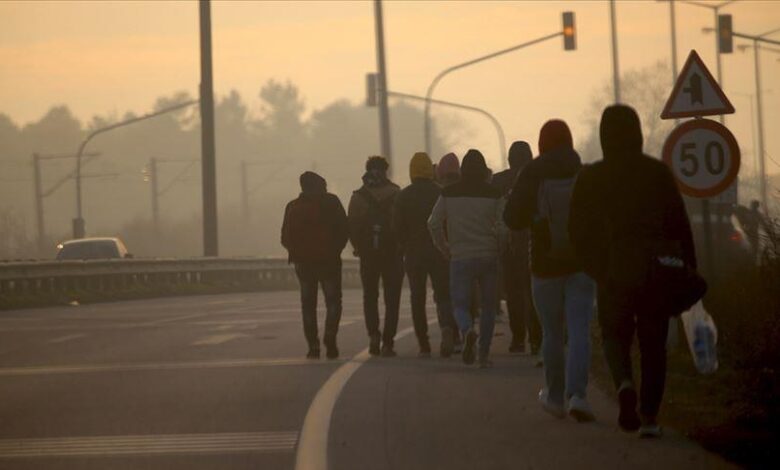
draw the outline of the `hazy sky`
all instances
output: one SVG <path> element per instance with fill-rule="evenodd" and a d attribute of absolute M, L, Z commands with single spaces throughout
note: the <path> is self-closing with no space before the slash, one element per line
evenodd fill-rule
<path fill-rule="evenodd" d="M 527 139 L 535 145 L 540 125 L 552 116 L 566 119 L 580 140 L 589 131 L 583 125 L 593 92 L 611 80 L 608 3 L 604 1 L 403 2 L 385 1 L 389 89 L 422 95 L 437 72 L 450 65 L 560 30 L 560 11 L 571 10 L 577 12 L 578 50 L 565 53 L 560 38 L 458 72 L 443 80 L 435 97 L 482 107 L 494 113 L 504 126 L 508 140 Z M 197 2 L 134 2 L 0 1 L 0 110 L 22 124 L 38 118 L 53 104 L 67 104 L 79 118 L 130 110 L 141 113 L 150 109 L 156 97 L 185 89 L 195 95 L 199 78 Z M 310 112 L 342 96 L 358 103 L 364 99 L 365 73 L 375 69 L 373 11 L 371 2 L 213 2 L 214 76 L 218 96 L 236 88 L 256 111 L 259 106 L 258 90 L 270 78 L 290 79 L 300 86 Z M 618 2 L 619 59 L 623 71 L 670 58 L 669 5 L 647 0 Z M 728 123 L 740 140 L 744 153 L 753 151 L 748 95 L 754 93 L 752 52 L 736 52 L 723 58 L 725 89 L 739 112 Z M 700 29 L 714 24 L 712 11 L 694 6 L 677 4 L 679 67 L 692 47 L 696 49 L 714 72 L 714 38 Z M 780 162 L 780 133 L 776 132 L 780 115 L 780 55 L 766 52 L 762 61 L 766 128 L 768 154 Z M 757 35 L 780 26 L 780 1 L 739 1 L 723 10 L 734 15 L 734 30 Z M 458 152 L 472 146 L 481 147 L 495 164 L 498 157 L 495 132 L 480 116 L 459 115 L 474 133 L 460 138 Z M 770 162 L 772 172 L 780 169 Z"/>

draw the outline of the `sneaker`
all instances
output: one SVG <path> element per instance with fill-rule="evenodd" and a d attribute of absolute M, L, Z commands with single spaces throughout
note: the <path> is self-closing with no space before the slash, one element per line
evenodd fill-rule
<path fill-rule="evenodd" d="M 489 355 L 487 354 L 480 353 L 479 355 L 478 362 L 479 368 L 484 369 L 490 368 L 493 366 L 493 362 L 489 359 Z"/>
<path fill-rule="evenodd" d="M 369 354 L 377 357 L 380 353 L 380 346 L 381 338 L 379 334 L 375 334 L 370 336 L 369 350 Z"/>
<path fill-rule="evenodd" d="M 453 353 L 456 354 L 461 354 L 463 349 L 463 345 L 462 341 L 458 338 L 456 338 L 456 339 L 453 346 Z"/>
<path fill-rule="evenodd" d="M 538 400 L 541 405 L 543 410 L 551 415 L 556 418 L 560 419 L 564 419 L 566 415 L 565 411 L 563 406 L 552 402 L 549 398 L 549 393 L 547 389 L 543 388 L 538 395 Z"/>
<path fill-rule="evenodd" d="M 307 359 L 319 359 L 320 357 L 320 349 L 317 347 L 310 347 L 306 356 Z"/>
<path fill-rule="evenodd" d="M 636 410 L 637 402 L 637 395 L 635 390 L 631 384 L 623 384 L 618 391 L 618 399 L 620 408 L 618 420 L 618 424 L 621 429 L 626 432 L 633 432 L 638 430 L 641 424 Z"/>
<path fill-rule="evenodd" d="M 542 368 L 544 365 L 543 355 L 541 354 L 536 354 L 535 357 L 534 367 L 537 368 Z"/>
<path fill-rule="evenodd" d="M 440 347 L 440 356 L 444 358 L 448 358 L 452 355 L 454 348 L 454 334 L 452 328 L 446 327 L 441 329 L 441 333 L 442 337 Z"/>
<path fill-rule="evenodd" d="M 418 357 L 424 358 L 428 358 L 431 357 L 431 349 L 430 344 L 428 339 L 426 338 L 425 340 L 420 342 L 419 345 L 419 350 Z"/>
<path fill-rule="evenodd" d="M 339 350 L 336 344 L 335 340 L 325 340 L 326 352 L 326 359 L 337 359 L 339 356 Z"/>
<path fill-rule="evenodd" d="M 584 397 L 573 396 L 569 399 L 568 408 L 568 414 L 573 417 L 576 421 L 581 423 L 586 422 L 591 422 L 596 419 L 588 402 Z"/>
<path fill-rule="evenodd" d="M 525 351 L 525 346 L 524 342 L 517 340 L 513 339 L 509 347 L 509 352 L 514 354 L 515 353 L 524 353 Z"/>
<path fill-rule="evenodd" d="M 660 438 L 663 434 L 662 429 L 658 424 L 648 425 L 644 424 L 640 426 L 638 433 L 639 438 L 646 439 Z"/>
<path fill-rule="evenodd" d="M 420 349 L 420 350 L 418 353 L 418 357 L 421 358 L 430 358 L 431 356 L 431 352 L 430 350 L 426 350 Z"/>
<path fill-rule="evenodd" d="M 381 352 L 381 356 L 387 358 L 394 357 L 398 356 L 397 355 L 392 346 L 386 345 L 382 347 Z"/>
<path fill-rule="evenodd" d="M 478 335 L 476 333 L 472 328 L 466 334 L 464 347 L 462 353 L 462 359 L 465 364 L 470 365 L 474 363 L 476 354 L 475 347 Z"/>

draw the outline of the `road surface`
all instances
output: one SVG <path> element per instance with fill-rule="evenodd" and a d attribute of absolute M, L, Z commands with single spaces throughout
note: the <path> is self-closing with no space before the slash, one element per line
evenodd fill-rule
<path fill-rule="evenodd" d="M 278 292 L 170 298 L 42 309 L 0 312 L 0 468 L 5 469 L 372 469 L 432 469 L 683 468 L 724 468 L 728 464 L 671 431 L 659 441 L 642 441 L 615 429 L 616 407 L 595 389 L 589 394 L 598 418 L 592 425 L 556 420 L 542 412 L 534 400 L 543 376 L 528 356 L 508 355 L 508 325 L 498 324 L 494 346 L 495 367 L 485 370 L 463 366 L 458 358 L 418 359 L 405 292 L 396 359 L 368 358 L 359 291 L 345 291 L 339 361 L 306 361 L 297 292 Z M 437 350 L 438 330 L 432 325 L 432 342 Z"/>

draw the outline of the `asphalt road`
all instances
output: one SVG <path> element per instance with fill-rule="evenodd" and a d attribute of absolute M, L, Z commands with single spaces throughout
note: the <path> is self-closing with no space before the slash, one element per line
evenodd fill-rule
<path fill-rule="evenodd" d="M 298 298 L 296 292 L 283 292 L 173 298 L 6 312 L 0 312 L 0 469 L 296 469 L 332 469 L 467 469 L 572 468 L 719 468 L 727 464 L 671 431 L 659 441 L 642 441 L 615 429 L 616 407 L 594 389 L 590 399 L 599 417 L 596 423 L 582 425 L 570 420 L 558 421 L 543 413 L 534 400 L 543 376 L 528 356 L 509 356 L 506 324 L 499 324 L 494 343 L 495 368 L 484 370 L 463 366 L 458 359 L 416 358 L 416 342 L 409 333 L 397 341 L 398 358 L 367 358 L 359 291 L 347 291 L 339 341 L 341 360 L 304 360 L 306 350 L 301 329 Z M 410 313 L 404 307 L 400 329 L 408 332 Z M 431 326 L 434 348 L 438 346 L 437 327 Z"/>

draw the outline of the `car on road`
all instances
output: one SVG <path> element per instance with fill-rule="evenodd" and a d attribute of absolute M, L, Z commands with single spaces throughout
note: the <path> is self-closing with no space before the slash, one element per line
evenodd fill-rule
<path fill-rule="evenodd" d="M 96 237 L 71 240 L 60 243 L 58 246 L 57 260 L 81 260 L 104 259 L 115 259 L 132 258 L 125 245 L 119 238 L 113 237 Z"/>

